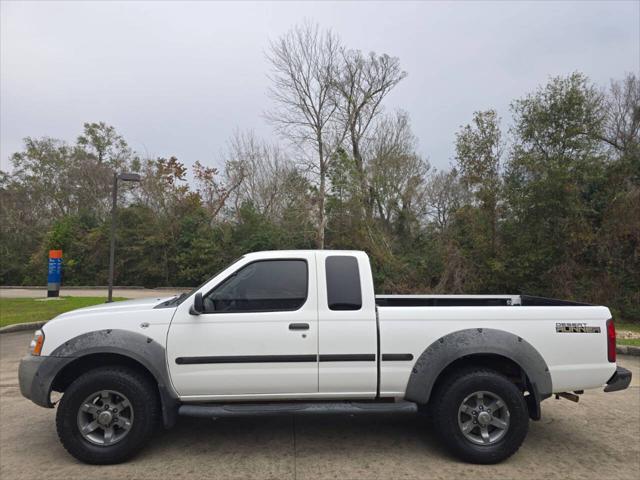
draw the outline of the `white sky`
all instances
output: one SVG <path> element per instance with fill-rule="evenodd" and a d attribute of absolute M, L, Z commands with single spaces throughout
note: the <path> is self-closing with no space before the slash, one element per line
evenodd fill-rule
<path fill-rule="evenodd" d="M 453 155 L 454 134 L 460 125 L 469 122 L 475 109 L 497 108 L 507 124 L 509 103 L 547 81 L 548 77 L 579 70 L 604 87 L 612 79 L 640 70 L 640 1 L 598 2 L 407 2 L 299 3 L 135 2 L 2 2 L 0 8 L 0 168 L 8 170 L 8 155 L 20 149 L 23 136 L 49 136 L 73 142 L 86 121 L 104 121 L 116 127 L 137 152 L 155 156 L 176 156 L 189 165 L 197 160 L 216 166 L 227 140 L 236 128 L 255 130 L 261 137 L 276 138 L 260 114 L 269 108 L 267 66 L 264 55 L 269 41 L 307 18 L 335 31 L 349 47 L 398 56 L 409 75 L 386 100 L 387 109 L 401 108 L 408 111 L 423 154 L 438 168 L 447 168 Z"/>

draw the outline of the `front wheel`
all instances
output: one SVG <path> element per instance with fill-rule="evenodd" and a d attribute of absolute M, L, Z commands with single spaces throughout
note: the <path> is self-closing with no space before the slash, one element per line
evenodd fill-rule
<path fill-rule="evenodd" d="M 459 458 L 472 463 L 487 464 L 497 463 L 511 456 L 518 450 L 527 434 L 529 418 L 526 402 L 520 389 L 505 377 L 497 372 L 483 369 L 472 369 L 457 372 L 434 392 L 432 415 L 434 426 L 440 435 L 446 447 Z"/>
<path fill-rule="evenodd" d="M 149 379 L 133 370 L 120 367 L 106 367 L 90 371 L 82 375 L 67 388 L 59 404 L 56 417 L 56 423 L 58 435 L 65 449 L 76 458 L 86 463 L 95 464 L 112 464 L 127 460 L 140 450 L 148 440 L 153 432 L 159 412 L 156 389 Z"/>

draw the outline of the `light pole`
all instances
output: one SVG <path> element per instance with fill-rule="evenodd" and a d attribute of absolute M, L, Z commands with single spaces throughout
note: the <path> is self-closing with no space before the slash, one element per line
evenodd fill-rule
<path fill-rule="evenodd" d="M 114 172 L 113 177 L 112 200 L 110 239 L 110 254 L 109 267 L 108 290 L 108 297 L 107 302 L 112 302 L 113 285 L 114 275 L 115 251 L 115 234 L 116 222 L 117 198 L 118 180 L 132 182 L 140 182 L 141 178 L 139 174 L 131 173 L 121 173 L 119 174 Z"/>

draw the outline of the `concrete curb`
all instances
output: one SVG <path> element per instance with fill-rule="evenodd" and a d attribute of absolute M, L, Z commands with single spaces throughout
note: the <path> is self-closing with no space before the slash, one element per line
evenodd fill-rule
<path fill-rule="evenodd" d="M 616 348 L 616 352 L 619 354 L 635 356 L 640 356 L 640 347 L 636 346 L 626 345 L 618 345 Z"/>
<path fill-rule="evenodd" d="M 4 333 L 8 333 L 32 330 L 34 331 L 42 327 L 42 326 L 49 321 L 42 321 L 38 322 L 22 323 L 10 325 L 0 328 L 0 334 Z"/>

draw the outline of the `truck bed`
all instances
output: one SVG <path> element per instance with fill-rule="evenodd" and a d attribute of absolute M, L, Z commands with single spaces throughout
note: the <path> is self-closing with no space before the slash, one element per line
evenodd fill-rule
<path fill-rule="evenodd" d="M 588 306 L 589 304 L 571 301 L 526 295 L 376 295 L 376 305 L 383 307 L 425 307 L 432 306 L 436 307 L 459 306 L 475 306 L 479 307 L 488 306 Z"/>

